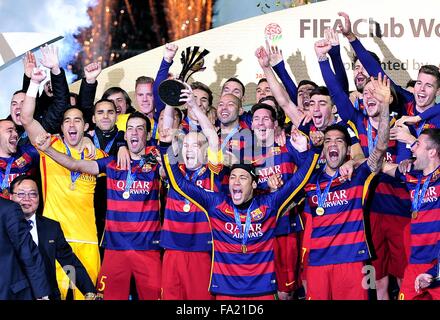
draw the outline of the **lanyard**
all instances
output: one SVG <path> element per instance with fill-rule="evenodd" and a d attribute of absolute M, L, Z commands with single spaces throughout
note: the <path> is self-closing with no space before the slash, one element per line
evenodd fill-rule
<path fill-rule="evenodd" d="M 368 148 L 369 154 L 373 154 L 372 153 L 374 149 L 377 144 L 378 138 L 379 135 L 377 133 L 375 138 L 373 142 L 372 133 L 373 128 L 372 126 L 369 119 L 368 120 L 368 128 L 367 132 L 368 140 Z"/>
<path fill-rule="evenodd" d="M 419 178 L 418 183 L 415 190 L 413 202 L 412 200 L 412 210 L 416 212 L 418 212 L 419 211 L 423 200 L 430 182 L 432 176 L 432 172 L 426 179 L 423 185 L 421 192 L 420 191 L 421 181 L 422 177 Z"/>
<path fill-rule="evenodd" d="M 242 244 L 242 248 L 246 248 L 247 241 L 248 241 L 250 225 L 251 225 L 251 219 L 250 212 L 254 201 L 252 200 L 251 204 L 250 205 L 247 210 L 246 215 L 245 226 L 243 232 Z M 240 231 L 241 233 L 242 228 L 242 224 L 240 219 L 240 215 L 238 211 L 234 205 L 234 215 L 236 224 Z M 242 252 L 246 254 L 246 249 Z"/>
<path fill-rule="evenodd" d="M 185 179 L 191 182 L 194 180 L 195 181 L 196 181 L 202 171 L 203 167 L 204 166 L 202 166 L 193 173 L 191 177 L 190 178 L 187 172 L 185 172 Z M 189 200 L 185 198 L 185 205 L 189 205 L 190 203 L 190 201 Z"/>
<path fill-rule="evenodd" d="M 157 130 L 158 124 L 157 126 L 157 121 L 154 121 L 153 129 L 152 134 L 152 135 L 151 139 L 154 140 L 156 139 Z"/>
<path fill-rule="evenodd" d="M 231 130 L 229 134 L 228 134 L 224 140 L 221 145 L 221 150 L 224 151 L 224 149 L 229 141 L 232 139 L 233 135 L 235 135 L 239 130 L 239 126 L 236 126 L 235 128 Z"/>
<path fill-rule="evenodd" d="M 133 173 L 132 171 L 128 171 L 127 176 L 125 188 L 125 194 L 129 193 L 129 191 L 132 185 L 135 180 L 137 175 L 136 172 L 138 168 L 142 168 L 144 166 L 145 162 L 145 158 L 143 157 L 142 157 L 139 163 L 139 165 L 134 168 Z"/>
<path fill-rule="evenodd" d="M 323 208 L 324 206 L 325 201 L 327 197 L 332 183 L 334 179 L 338 176 L 339 172 L 340 171 L 336 171 L 334 175 L 331 178 L 326 187 L 325 187 L 323 192 L 321 192 L 320 183 L 320 178 L 323 172 L 325 172 L 325 166 L 324 169 L 319 175 L 317 179 L 317 183 L 316 192 L 317 196 L 318 206 L 319 207 Z"/>
<path fill-rule="evenodd" d="M 7 166 L 5 170 L 4 176 L 2 180 L 1 181 L 1 189 L 7 189 L 9 185 L 8 180 L 9 180 L 9 176 L 13 162 L 14 162 L 14 157 L 11 157 L 8 161 Z"/>
<path fill-rule="evenodd" d="M 71 179 L 71 180 L 72 185 L 73 187 L 76 181 L 79 177 L 81 174 L 81 172 L 74 172 L 70 171 Z M 66 148 L 67 155 L 70 157 L 72 157 L 71 152 L 67 144 L 63 141 L 64 144 Z M 84 150 L 81 154 L 81 160 L 85 159 L 84 158 Z"/>
<path fill-rule="evenodd" d="M 107 153 L 108 154 L 118 134 L 116 131 L 116 134 L 110 142 L 108 143 L 107 144 L 104 150 L 106 154 Z M 96 133 L 95 133 L 94 137 L 93 135 L 94 144 L 96 148 L 101 149 L 100 145 L 99 140 Z"/>
<path fill-rule="evenodd" d="M 423 130 L 423 129 L 425 125 L 426 121 L 427 120 L 423 121 L 419 127 L 418 126 L 416 133 L 417 131 L 417 138 L 418 138 Z"/>

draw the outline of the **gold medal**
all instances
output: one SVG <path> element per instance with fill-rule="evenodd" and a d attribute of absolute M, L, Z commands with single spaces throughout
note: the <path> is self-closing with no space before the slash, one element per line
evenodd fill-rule
<path fill-rule="evenodd" d="M 2 193 L 4 197 L 9 197 L 9 193 L 7 189 L 8 188 L 6 188 L 2 190 Z"/>
<path fill-rule="evenodd" d="M 416 219 L 418 215 L 418 212 L 417 211 L 413 211 L 411 215 L 412 217 L 412 219 Z"/>
<path fill-rule="evenodd" d="M 241 249 L 242 247 L 242 253 L 245 253 L 243 254 L 247 253 L 247 246 L 243 244 L 242 243 Z"/>
<path fill-rule="evenodd" d="M 74 191 L 75 189 L 75 184 L 73 181 L 70 185 L 70 190 Z"/>
<path fill-rule="evenodd" d="M 183 211 L 187 213 L 188 212 L 190 211 L 190 205 L 191 204 L 187 203 L 183 206 Z"/>
<path fill-rule="evenodd" d="M 125 199 L 129 199 L 130 195 L 129 191 L 125 191 L 123 194 L 123 198 Z"/>
<path fill-rule="evenodd" d="M 325 211 L 323 207 L 317 207 L 316 212 L 317 215 L 320 216 L 324 215 Z"/>

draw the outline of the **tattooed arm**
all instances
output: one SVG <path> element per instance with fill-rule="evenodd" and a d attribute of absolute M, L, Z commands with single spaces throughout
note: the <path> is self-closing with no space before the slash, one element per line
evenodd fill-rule
<path fill-rule="evenodd" d="M 385 75 L 382 79 L 380 72 L 377 80 L 372 79 L 373 88 L 371 94 L 378 100 L 379 104 L 380 112 L 380 116 L 378 128 L 377 132 L 378 136 L 378 141 L 373 151 L 369 156 L 367 160 L 367 163 L 371 171 L 376 173 L 380 171 L 382 167 L 383 158 L 388 146 L 389 139 L 390 135 L 389 120 L 389 106 L 391 97 L 390 88 L 390 81 Z"/>

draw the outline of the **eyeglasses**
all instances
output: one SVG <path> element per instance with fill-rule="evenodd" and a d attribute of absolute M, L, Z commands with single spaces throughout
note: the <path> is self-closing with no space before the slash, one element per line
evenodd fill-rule
<path fill-rule="evenodd" d="M 15 194 L 19 199 L 24 199 L 27 195 L 30 199 L 34 199 L 38 198 L 38 193 L 36 192 L 31 192 L 27 193 L 23 192 L 14 192 L 11 194 Z"/>

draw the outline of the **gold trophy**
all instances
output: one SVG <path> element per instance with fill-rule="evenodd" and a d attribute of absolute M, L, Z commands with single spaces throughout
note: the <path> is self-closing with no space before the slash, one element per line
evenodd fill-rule
<path fill-rule="evenodd" d="M 195 46 L 193 47 L 187 47 L 181 54 L 182 70 L 177 80 L 171 79 L 163 81 L 159 86 L 159 95 L 161 100 L 166 104 L 175 107 L 183 106 L 186 102 L 180 102 L 181 90 L 186 89 L 182 82 L 187 82 L 190 77 L 196 72 L 205 70 L 204 63 L 204 57 L 210 52 L 204 48 L 202 52 L 199 46 Z"/>

